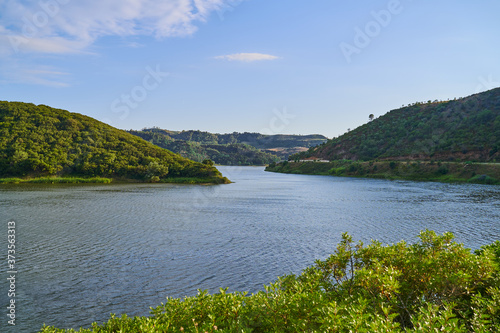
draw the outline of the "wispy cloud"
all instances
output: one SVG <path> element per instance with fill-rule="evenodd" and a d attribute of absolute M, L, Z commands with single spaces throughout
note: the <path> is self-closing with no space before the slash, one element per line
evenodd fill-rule
<path fill-rule="evenodd" d="M 10 45 L 11 52 L 68 53 L 78 52 L 84 50 L 95 42 L 98 38 L 105 36 L 129 36 L 146 35 L 158 38 L 186 36 L 193 34 L 197 29 L 197 24 L 206 21 L 212 12 L 221 10 L 239 0 L 170 0 L 166 1 L 148 0 L 88 0 L 84 1 L 66 0 L 41 1 L 29 0 L 8 0 L 0 4 L 0 42 L 2 46 L 2 52 L 6 53 L 6 45 Z"/>
<path fill-rule="evenodd" d="M 239 53 L 235 54 L 225 55 L 215 57 L 215 59 L 232 61 L 249 62 L 268 60 L 273 60 L 280 59 L 279 57 L 271 55 L 258 53 Z"/>
<path fill-rule="evenodd" d="M 30 62 L 21 65 L 22 59 L 26 60 L 34 54 L 91 54 L 91 46 L 102 37 L 109 36 L 131 37 L 144 36 L 153 36 L 159 39 L 170 37 L 182 37 L 191 35 L 197 31 L 197 25 L 206 21 L 212 13 L 220 11 L 242 0 L 87 0 L 83 1 L 69 0 L 5 0 L 0 2 L 0 76 L 9 81 L 10 70 L 5 71 L 6 63 L 15 62 L 21 68 L 35 67 Z M 51 73 L 36 72 L 40 68 L 34 68 L 34 72 L 26 72 L 15 81 L 22 79 L 28 83 L 65 86 L 67 84 L 58 82 L 58 71 Z M 141 47 L 139 43 L 133 41 L 123 44 L 129 47 Z"/>
<path fill-rule="evenodd" d="M 70 73 L 63 72 L 51 66 L 37 65 L 26 64 L 16 59 L 7 59 L 0 64 L 0 68 L 1 78 L 0 83 L 19 83 L 39 85 L 55 87 L 66 87 L 70 85 L 68 82 L 72 79 Z"/>

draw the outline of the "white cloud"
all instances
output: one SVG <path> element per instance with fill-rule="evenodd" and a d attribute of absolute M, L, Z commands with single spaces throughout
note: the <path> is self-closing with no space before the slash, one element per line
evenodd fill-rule
<path fill-rule="evenodd" d="M 150 35 L 160 38 L 175 36 L 179 37 L 191 35 L 197 30 L 196 24 L 203 22 L 215 11 L 219 11 L 239 0 L 87 0 L 83 1 L 69 0 L 7 0 L 0 5 L 0 53 L 5 53 L 9 49 L 11 53 L 24 52 L 55 53 L 70 53 L 81 52 L 91 45 L 99 38 L 105 36 L 124 36 Z"/>
<path fill-rule="evenodd" d="M 236 54 L 233 54 L 214 57 L 217 59 L 233 61 L 250 62 L 266 60 L 274 60 L 279 59 L 279 57 L 271 55 L 258 53 L 240 53 Z"/>
<path fill-rule="evenodd" d="M 91 53 L 90 48 L 99 38 L 107 36 L 117 36 L 124 37 L 126 47 L 140 47 L 141 45 L 133 40 L 128 42 L 125 37 L 150 36 L 160 38 L 189 36 L 198 30 L 197 25 L 206 21 L 212 13 L 222 11 L 242 1 L 240 0 L 82 0 L 0 0 L 0 83 L 20 82 L 61 87 L 68 86 L 66 74 L 52 68 L 48 70 L 34 61 L 33 54 L 72 54 Z"/>

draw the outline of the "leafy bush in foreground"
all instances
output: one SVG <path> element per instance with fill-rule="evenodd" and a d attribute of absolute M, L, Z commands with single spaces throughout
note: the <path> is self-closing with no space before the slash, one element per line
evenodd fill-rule
<path fill-rule="evenodd" d="M 249 296 L 245 293 L 228 293 L 226 288 L 213 295 L 201 290 L 197 296 L 180 299 L 168 298 L 166 303 L 152 310 L 149 317 L 113 317 L 103 325 L 94 324 L 91 329 L 80 329 L 81 332 L 351 332 L 498 332 L 500 325 L 500 298 L 498 266 L 500 262 L 500 242 L 485 246 L 474 253 L 454 241 L 451 233 L 439 235 L 427 230 L 420 233 L 418 243 L 409 244 L 405 242 L 384 246 L 378 242 L 373 241 L 367 246 L 360 242 L 355 244 L 349 235 L 344 234 L 333 255 L 304 270 L 299 276 L 291 275 L 278 278 L 276 282 L 264 286 L 264 290 Z M 61 330 L 51 327 L 44 327 L 41 332 L 75 332 Z"/>

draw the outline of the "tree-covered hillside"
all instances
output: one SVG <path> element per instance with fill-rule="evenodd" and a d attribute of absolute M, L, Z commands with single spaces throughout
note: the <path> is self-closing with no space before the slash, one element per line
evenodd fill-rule
<path fill-rule="evenodd" d="M 169 136 L 161 132 L 151 131 L 131 131 L 128 132 L 133 134 L 160 147 L 170 150 L 192 160 L 200 162 L 204 160 L 209 159 L 218 164 L 225 165 L 264 165 L 281 160 L 278 156 L 262 151 L 252 146 L 241 143 L 218 144 L 217 141 L 207 141 L 211 143 L 202 143 L 195 141 L 187 140 L 173 139 Z M 200 132 L 201 133 L 211 134 L 212 133 Z"/>
<path fill-rule="evenodd" d="M 209 164 L 196 163 L 164 149 L 158 147 L 126 132 L 112 127 L 87 116 L 45 106 L 25 103 L 0 101 L 0 177 L 82 176 L 87 177 L 101 176 L 122 179 L 134 179 L 144 181 L 166 181 L 184 178 L 191 178 L 200 181 L 219 183 L 226 182 L 218 170 Z"/>
<path fill-rule="evenodd" d="M 265 135 L 257 133 L 243 133 L 217 134 L 200 131 L 172 131 L 156 128 L 150 128 L 139 131 L 128 131 L 131 133 L 159 146 L 170 150 L 183 156 L 197 161 L 201 161 L 208 158 L 218 164 L 231 165 L 259 165 L 268 164 L 286 158 L 291 154 L 325 142 L 327 138 L 321 135 Z"/>
<path fill-rule="evenodd" d="M 165 130 L 154 127 L 147 129 L 143 129 L 142 132 L 148 132 L 164 134 L 175 140 L 192 141 L 205 144 L 225 144 L 244 143 L 260 149 L 283 147 L 288 148 L 300 146 L 303 147 L 312 147 L 324 142 L 328 139 L 325 136 L 317 134 L 309 135 L 288 135 L 282 134 L 270 135 L 255 133 L 244 132 L 244 133 L 235 132 L 227 134 L 218 134 L 194 130 L 184 131 L 173 131 Z"/>
<path fill-rule="evenodd" d="M 295 156 L 291 158 L 295 160 L 313 157 L 331 160 L 340 160 L 344 159 L 355 160 L 393 159 L 459 161 L 500 162 L 500 87 L 489 91 L 456 100 L 440 102 L 415 103 L 388 113 L 339 137 L 333 139 L 304 153 Z"/>

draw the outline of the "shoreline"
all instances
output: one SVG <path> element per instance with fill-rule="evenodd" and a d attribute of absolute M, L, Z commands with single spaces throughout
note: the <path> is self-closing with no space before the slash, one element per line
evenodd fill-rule
<path fill-rule="evenodd" d="M 500 185 L 500 163 L 452 162 L 448 162 L 438 161 L 434 162 L 426 161 L 396 161 L 392 160 L 376 161 L 365 161 L 339 160 L 328 162 L 299 162 L 287 161 L 277 164 L 270 164 L 264 171 L 281 173 L 315 175 L 362 178 L 420 181 L 426 181 L 448 183 L 468 183 L 494 185 Z"/>
<path fill-rule="evenodd" d="M 217 179 L 215 178 L 190 178 L 186 177 L 172 178 L 167 178 L 154 182 L 142 181 L 135 179 L 121 179 L 101 177 L 91 177 L 87 178 L 83 177 L 39 177 L 27 178 L 10 177 L 6 178 L 0 178 L 0 185 L 9 184 L 112 184 L 130 183 L 147 184 L 182 184 L 205 185 L 228 184 L 232 182 L 225 178 Z"/>

